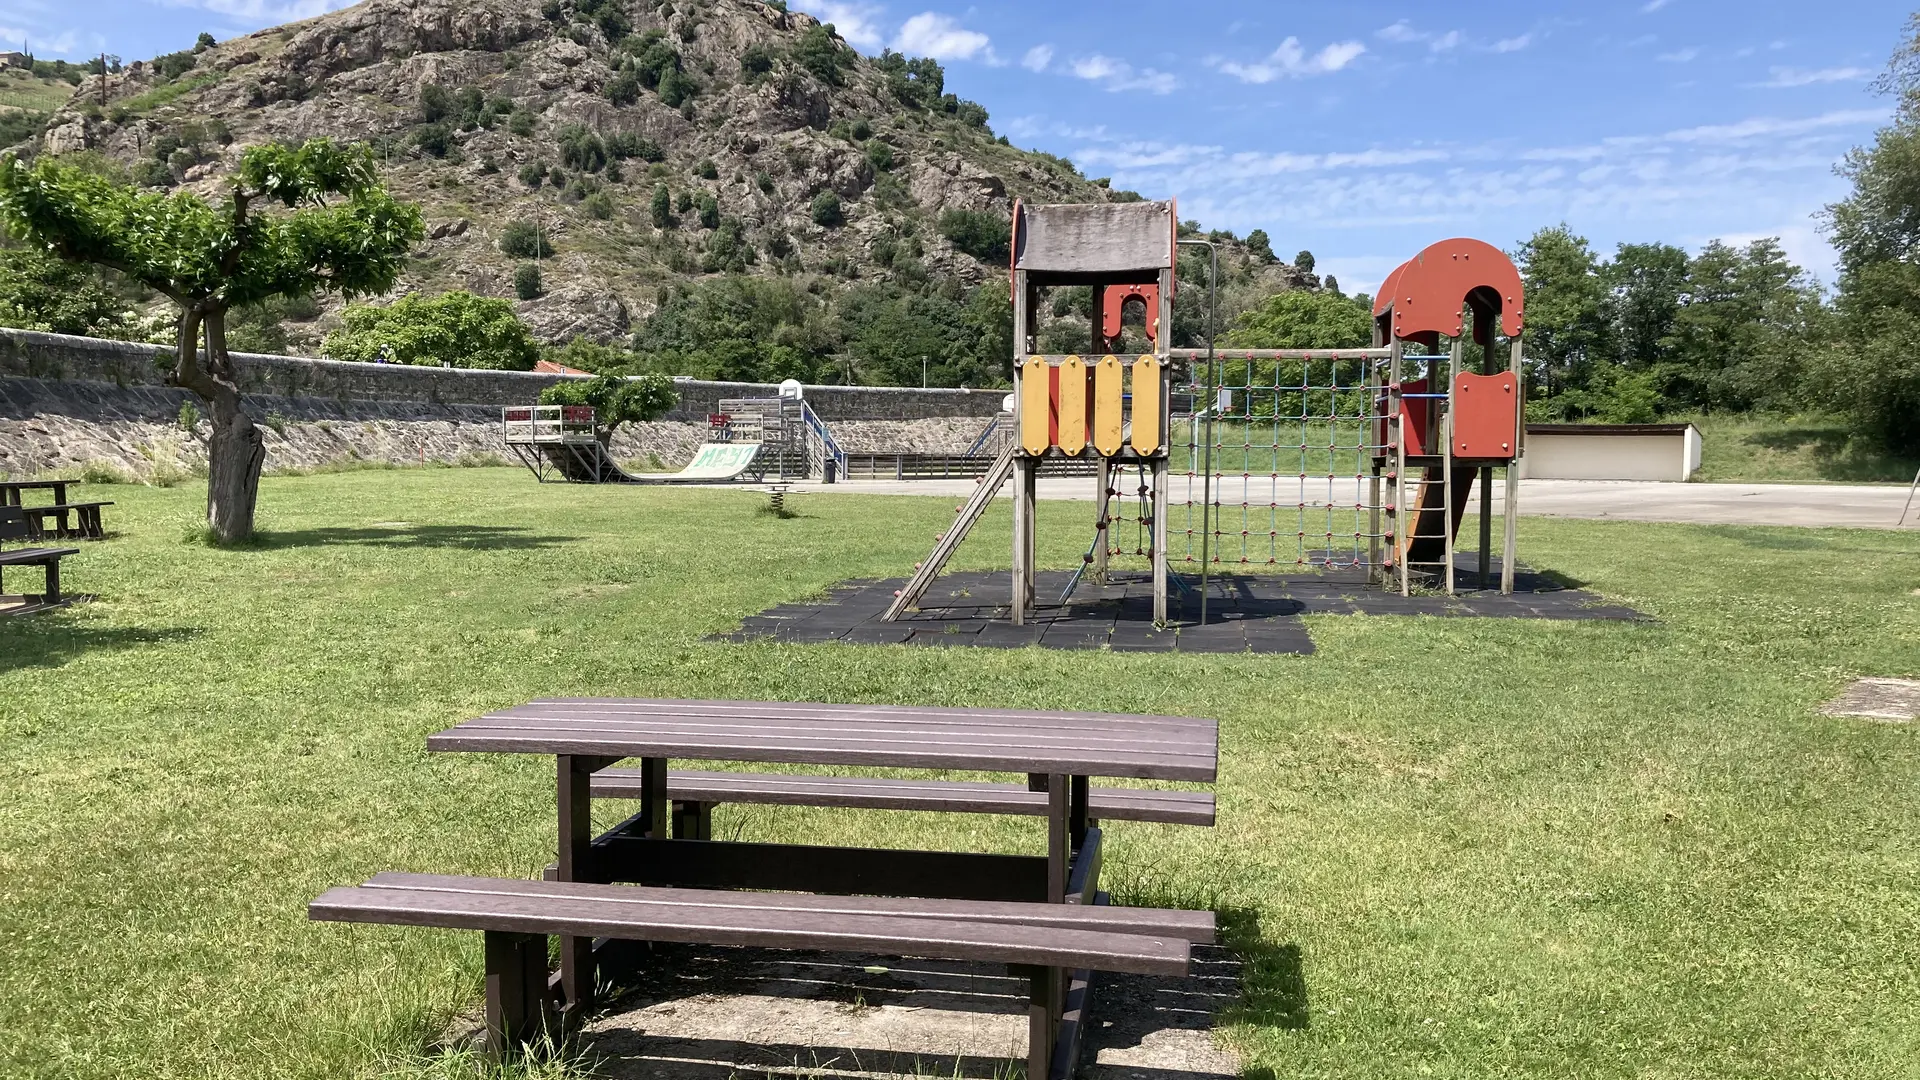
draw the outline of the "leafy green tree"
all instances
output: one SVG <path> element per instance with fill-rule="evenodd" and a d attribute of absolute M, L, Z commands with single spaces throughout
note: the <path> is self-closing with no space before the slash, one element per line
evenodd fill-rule
<path fill-rule="evenodd" d="M 1690 259 L 1684 249 L 1661 243 L 1621 243 L 1612 259 L 1600 269 L 1600 279 L 1606 291 L 1606 315 L 1617 362 L 1630 369 L 1643 371 L 1664 367 L 1674 361 L 1674 325 L 1688 281 Z"/>
<path fill-rule="evenodd" d="M 1273 252 L 1268 234 L 1263 229 L 1253 229 L 1245 239 L 1245 244 L 1249 252 L 1257 261 L 1268 264 L 1276 262 L 1277 258 Z"/>
<path fill-rule="evenodd" d="M 149 193 L 51 157 L 30 165 L 11 156 L 0 163 L 0 219 L 17 237 L 71 262 L 102 265 L 168 297 L 179 309 L 171 384 L 191 390 L 210 406 L 208 521 L 221 542 L 241 541 L 252 533 L 264 449 L 262 436 L 244 410 L 225 335 L 228 311 L 272 297 L 334 292 L 350 297 L 384 292 L 393 287 L 413 245 L 424 236 L 419 210 L 392 198 L 381 185 L 368 149 L 313 139 L 298 147 L 276 144 L 248 148 L 217 205 L 187 193 Z"/>
<path fill-rule="evenodd" d="M 678 400 L 671 378 L 660 374 L 649 373 L 635 376 L 603 375 L 590 379 L 576 377 L 566 378 L 542 390 L 539 400 L 541 404 L 589 406 L 595 409 L 596 436 L 603 445 L 608 444 L 619 427 L 624 424 L 654 420 L 671 410 Z"/>
<path fill-rule="evenodd" d="M 343 314 L 344 327 L 329 334 L 322 344 L 323 354 L 334 359 L 365 362 L 382 361 L 414 365 L 513 370 L 530 370 L 539 357 L 539 349 L 507 300 L 480 297 L 466 291 L 454 291 L 430 298 L 410 294 L 389 305 L 352 305 Z"/>
<path fill-rule="evenodd" d="M 1920 14 L 1907 22 L 1906 37 L 1877 87 L 1897 101 L 1892 121 L 1877 132 L 1873 144 L 1850 151 L 1840 170 L 1853 186 L 1848 197 L 1828 208 L 1828 223 L 1840 266 L 1836 304 L 1843 326 L 1836 346 L 1813 354 L 1819 398 L 1848 415 L 1859 432 L 1885 448 L 1910 453 L 1920 450 Z"/>
<path fill-rule="evenodd" d="M 1670 403 L 1704 410 L 1727 411 L 1790 407 L 1801 402 L 1802 365 L 1825 333 L 1825 314 L 1817 284 L 1787 259 L 1777 240 L 1768 238 L 1738 249 L 1714 240 L 1688 263 L 1684 291 L 1671 319 L 1670 356 L 1662 388 Z"/>
<path fill-rule="evenodd" d="M 709 229 L 717 229 L 720 223 L 720 215 L 717 201 L 711 194 L 702 193 L 698 201 L 698 218 L 702 227 Z"/>
<path fill-rule="evenodd" d="M 796 63 L 829 86 L 841 86 L 844 81 L 844 72 L 853 66 L 852 50 L 847 49 L 836 40 L 832 24 L 810 26 L 792 48 L 792 56 Z"/>
<path fill-rule="evenodd" d="M 1261 349 L 1318 349 L 1363 348 L 1372 344 L 1372 317 L 1368 306 L 1355 299 L 1324 291 L 1290 290 L 1273 295 L 1265 303 L 1240 315 L 1223 339 L 1224 346 Z"/>
<path fill-rule="evenodd" d="M 1539 230 L 1513 253 L 1526 289 L 1526 354 L 1537 368 L 1537 377 L 1529 381 L 1548 396 L 1570 387 L 1583 386 L 1594 364 L 1606 362 L 1610 344 L 1605 308 L 1605 289 L 1598 273 L 1598 262 L 1586 239 L 1576 235 L 1564 224 Z"/>
<path fill-rule="evenodd" d="M 1305 274 L 1313 273 L 1316 261 L 1311 251 L 1304 249 L 1297 253 L 1294 262 L 1295 267 L 1301 272 Z"/>
<path fill-rule="evenodd" d="M 668 187 L 664 184 L 657 184 L 649 200 L 649 216 L 652 223 L 656 228 L 664 229 L 672 225 L 672 200 Z"/>
<path fill-rule="evenodd" d="M 553 248 L 549 239 L 534 223 L 522 220 L 517 220 L 507 224 L 502 230 L 498 243 L 501 252 L 512 258 L 544 258 L 553 256 Z"/>
<path fill-rule="evenodd" d="M 77 265 L 33 248 L 7 248 L 0 251 L 0 323 L 14 328 L 77 335 L 100 336 L 119 327 L 127 305 L 106 286 L 94 269 Z"/>

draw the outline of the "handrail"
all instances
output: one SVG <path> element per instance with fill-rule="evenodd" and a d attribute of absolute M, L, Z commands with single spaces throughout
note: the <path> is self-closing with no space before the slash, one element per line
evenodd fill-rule
<path fill-rule="evenodd" d="M 808 429 L 820 440 L 823 450 L 835 462 L 837 471 L 843 478 L 847 473 L 847 455 L 834 438 L 822 419 L 812 410 L 810 405 L 802 399 L 801 404 L 802 417 Z"/>
<path fill-rule="evenodd" d="M 1010 416 L 1006 413 L 996 413 L 965 453 L 966 457 L 979 457 L 992 439 L 1001 432 L 1003 425 L 1003 420 Z"/>

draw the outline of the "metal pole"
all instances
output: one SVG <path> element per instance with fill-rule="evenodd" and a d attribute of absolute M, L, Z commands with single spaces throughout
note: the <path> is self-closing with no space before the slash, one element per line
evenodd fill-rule
<path fill-rule="evenodd" d="M 929 358 L 923 355 L 923 389 L 929 386 L 928 376 L 929 366 Z"/>
<path fill-rule="evenodd" d="M 1212 445 L 1214 440 L 1215 402 L 1209 402 L 1205 409 L 1205 444 L 1203 448 L 1202 565 L 1200 591 L 1200 626 L 1206 625 L 1210 563 Z M 1218 250 L 1214 242 L 1203 240 L 1176 240 L 1176 245 L 1206 247 L 1210 254 L 1209 294 L 1206 365 L 1208 373 L 1204 388 L 1210 396 L 1218 380 L 1217 361 L 1217 304 Z M 1163 332 L 1171 338 L 1171 327 L 1162 327 Z"/>
<path fill-rule="evenodd" d="M 1920 472 L 1917 472 L 1909 491 L 1909 495 L 1899 520 L 1896 526 L 1904 525 L 1908 513 L 1911 509 L 1916 491 L 1920 491 Z"/>

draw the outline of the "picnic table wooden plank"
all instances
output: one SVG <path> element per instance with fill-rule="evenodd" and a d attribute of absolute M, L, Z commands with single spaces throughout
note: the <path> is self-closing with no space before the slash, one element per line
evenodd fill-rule
<path fill-rule="evenodd" d="M 487 879 L 401 872 L 383 872 L 368 880 L 363 887 L 590 899 L 636 907 L 709 908 L 717 918 L 739 910 L 808 912 L 816 915 L 859 914 L 1042 926 L 1180 938 L 1189 942 L 1212 943 L 1216 934 L 1215 919 L 1211 911 L 1081 905 L 1036 905 L 1031 903 L 866 896 L 857 898 L 799 893 L 743 893 L 720 890 L 694 890 L 523 880 Z"/>
<path fill-rule="evenodd" d="M 577 699 L 534 702 L 479 717 L 428 737 L 430 751 L 495 751 L 604 756 L 970 770 L 1205 781 L 1217 778 L 1217 722 L 1207 719 L 1113 715 L 1109 724 L 1103 714 L 1053 714 L 1023 711 L 815 705 L 796 710 L 779 703 L 677 703 L 655 700 Z"/>

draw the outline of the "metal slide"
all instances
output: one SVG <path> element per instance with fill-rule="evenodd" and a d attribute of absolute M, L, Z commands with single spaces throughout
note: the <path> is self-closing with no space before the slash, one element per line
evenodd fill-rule
<path fill-rule="evenodd" d="M 967 502 L 960 510 L 953 525 L 941 536 L 931 554 L 917 569 L 914 575 L 895 597 L 882 617 L 882 621 L 895 621 L 916 603 L 996 496 L 999 490 L 1012 476 L 1017 442 L 1009 440 Z"/>

